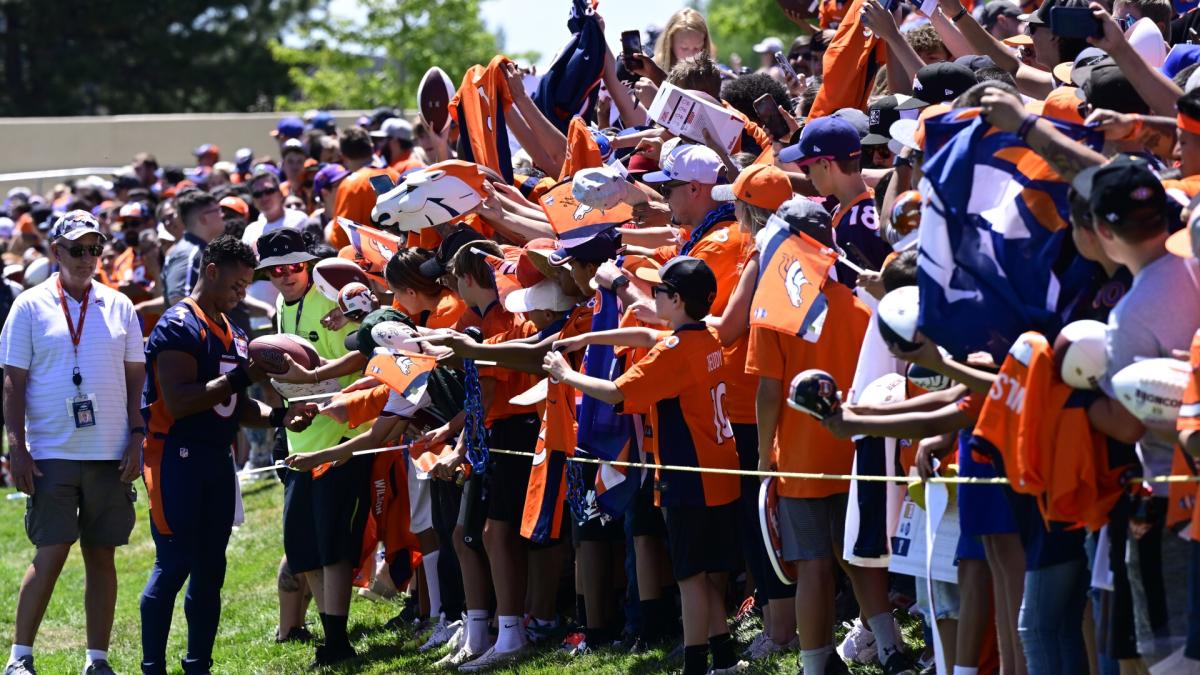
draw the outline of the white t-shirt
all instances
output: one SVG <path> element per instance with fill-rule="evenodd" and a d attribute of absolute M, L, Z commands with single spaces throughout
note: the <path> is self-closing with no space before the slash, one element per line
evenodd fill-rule
<path fill-rule="evenodd" d="M 284 209 L 282 217 L 269 222 L 262 213 L 257 220 L 247 225 L 243 233 L 242 241 L 253 248 L 257 253 L 257 241 L 263 235 L 282 228 L 286 228 L 301 231 L 306 227 L 309 217 L 301 211 L 293 209 Z"/>
<path fill-rule="evenodd" d="M 145 363 L 141 328 L 131 301 L 126 296 L 101 284 L 93 282 L 78 352 L 78 367 L 82 377 L 81 392 L 94 395 L 95 425 L 77 429 L 67 401 L 78 394 L 71 377 L 77 361 L 61 304 L 56 275 L 18 296 L 0 335 L 0 363 L 27 370 L 25 440 L 33 459 L 120 460 L 127 442 L 130 427 L 143 425 L 141 419 L 129 421 L 124 363 Z M 81 304 L 68 294 L 66 298 L 72 321 L 78 326 Z"/>

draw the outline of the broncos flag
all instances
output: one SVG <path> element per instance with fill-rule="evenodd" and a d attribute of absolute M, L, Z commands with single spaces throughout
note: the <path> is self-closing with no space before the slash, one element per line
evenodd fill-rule
<path fill-rule="evenodd" d="M 558 238 L 564 240 L 586 239 L 615 226 L 629 222 L 633 219 L 632 206 L 625 203 L 620 203 L 609 209 L 597 209 L 577 201 L 572 192 L 572 180 L 568 178 L 559 182 L 539 199 L 540 204 Z"/>
<path fill-rule="evenodd" d="M 629 462 L 632 450 L 637 447 L 634 441 L 632 416 L 618 413 L 614 406 L 584 394 L 578 409 L 577 451 L 602 459 Z M 602 464 L 597 472 L 594 488 L 596 506 L 613 517 L 623 515 L 641 483 L 643 470 Z M 582 370 L 589 376 L 612 381 L 624 370 L 622 360 L 615 355 L 613 347 L 608 345 L 588 345 Z M 611 290 L 599 289 L 593 309 L 591 332 L 616 329 L 621 315 L 616 295 Z"/>
<path fill-rule="evenodd" d="M 925 198 L 919 235 L 918 283 L 920 291 L 919 329 L 958 358 L 975 351 L 988 351 L 999 364 L 1014 341 L 1025 331 L 1039 331 L 1052 340 L 1062 326 L 1057 309 L 1061 298 L 1074 298 L 1082 281 L 1072 268 L 1062 274 L 1057 265 L 1063 245 L 1069 245 L 1069 183 L 1013 133 L 994 129 L 973 109 L 952 111 L 926 120 L 926 140 L 939 149 L 926 159 L 920 192 Z M 1069 137 L 1099 149 L 1100 135 L 1084 127 L 1044 118 Z"/>
<path fill-rule="evenodd" d="M 785 228 L 769 227 L 759 232 L 758 248 L 762 252 L 758 283 L 752 300 L 750 325 L 765 327 L 814 342 L 820 337 L 828 305 L 821 290 L 827 279 L 829 271 L 838 260 L 836 252 L 803 233 L 794 233 Z"/>
<path fill-rule="evenodd" d="M 546 438 L 547 425 L 545 415 L 550 414 L 550 407 L 543 404 L 543 419 L 535 449 L 523 512 L 520 532 L 522 536 L 536 543 L 544 543 L 560 538 L 565 506 L 567 452 L 548 449 Z M 538 340 L 542 340 L 561 331 L 566 321 L 561 319 L 538 333 Z M 549 381 L 543 381 L 549 390 Z"/>
<path fill-rule="evenodd" d="M 351 245 L 358 254 L 370 265 L 372 269 L 383 270 L 391 258 L 402 248 L 407 248 L 407 242 L 395 235 L 381 230 L 360 224 L 345 218 L 339 217 L 337 222 L 348 233 Z"/>

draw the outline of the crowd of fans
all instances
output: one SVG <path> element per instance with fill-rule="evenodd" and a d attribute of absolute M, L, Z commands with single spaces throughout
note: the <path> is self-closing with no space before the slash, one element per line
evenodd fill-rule
<path fill-rule="evenodd" d="M 33 640 L 72 544 L 85 552 L 88 674 L 113 673 L 107 654 L 116 597 L 115 553 L 135 526 L 133 480 L 143 478 L 157 557 L 141 598 L 142 672 L 166 673 L 173 601 L 187 582 L 187 672 L 210 672 L 230 531 L 242 516 L 239 480 L 278 478 L 285 485 L 277 642 L 315 643 L 314 668 L 359 659 L 347 631 L 353 593 L 404 599 L 391 623 L 419 653 L 442 650 L 436 666 L 468 672 L 515 667 L 539 645 L 559 645 L 572 655 L 665 648 L 684 674 L 740 672 L 751 662 L 792 652 L 804 673 L 849 673 L 847 663 L 876 664 L 886 673 L 1138 673 L 1170 655 L 1173 672 L 1200 672 L 1200 540 L 1191 525 L 1200 430 L 1200 238 L 1200 45 L 1193 44 L 1200 13 L 1169 0 L 890 3 L 824 0 L 813 17 L 781 1 L 798 38 L 762 37 L 754 64 L 722 63 L 701 12 L 689 8 L 612 49 L 596 10 L 575 0 L 569 44 L 541 75 L 501 56 L 458 75 L 448 104 L 414 117 L 384 106 L 340 129 L 324 110 L 279 120 L 269 154 L 200 145 L 192 167 L 162 166 L 146 152 L 113 177 L 88 176 L 41 194 L 14 187 L 0 206 L 0 358 L 9 453 L 3 479 L 29 496 L 25 528 L 37 552 L 20 590 L 8 675 L 34 674 Z M 960 475 L 950 497 L 958 514 L 953 579 L 890 574 L 905 484 Z M 1171 359 L 1186 376 L 1153 417 L 1120 395 L 1116 374 L 1148 359 Z M 1187 539 L 1186 618 L 1169 615 L 1164 554 L 1176 533 Z M 1090 378 L 1071 378 L 1061 364 L 1089 325 L 1102 363 Z M 297 335 L 315 357 L 266 363 L 256 338 Z M 904 644 L 899 621 L 919 616 L 925 644 Z M 363 281 L 328 287 L 346 264 Z M 747 621 L 762 625 L 748 644 L 733 638 Z M 310 600 L 320 616 L 319 639 L 307 626 Z M 909 498 L 922 507 L 936 480 Z"/>

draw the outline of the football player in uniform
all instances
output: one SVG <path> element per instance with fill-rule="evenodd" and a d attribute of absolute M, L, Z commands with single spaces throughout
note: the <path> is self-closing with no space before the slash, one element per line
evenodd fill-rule
<path fill-rule="evenodd" d="M 166 673 L 166 647 L 176 597 L 186 580 L 190 580 L 184 604 L 189 627 L 187 654 L 182 663 L 184 673 L 209 673 L 221 606 L 220 594 L 226 567 L 225 551 L 234 521 L 236 473 L 231 451 L 239 426 L 284 426 L 297 431 L 305 429 L 317 411 L 312 403 L 273 409 L 245 394 L 251 382 L 265 380 L 263 371 L 249 360 L 247 336 L 225 316 L 242 299 L 253 278 L 256 259 L 252 248 L 233 237 L 223 236 L 205 247 L 201 277 L 192 294 L 168 310 L 152 331 L 145 351 L 149 367 L 142 407 L 150 431 L 144 445 L 144 479 L 150 500 L 151 530 L 157 555 L 141 600 L 143 673 Z"/>

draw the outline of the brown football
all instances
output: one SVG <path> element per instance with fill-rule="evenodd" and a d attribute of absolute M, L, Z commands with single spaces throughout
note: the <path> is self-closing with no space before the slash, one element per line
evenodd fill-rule
<path fill-rule="evenodd" d="M 249 355 L 252 361 L 261 366 L 266 373 L 275 374 L 286 372 L 287 367 L 284 355 L 290 356 L 296 363 L 305 368 L 312 369 L 320 365 L 320 358 L 312 345 L 308 341 L 293 335 L 277 334 L 257 338 L 249 343 Z"/>

